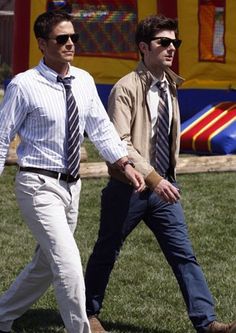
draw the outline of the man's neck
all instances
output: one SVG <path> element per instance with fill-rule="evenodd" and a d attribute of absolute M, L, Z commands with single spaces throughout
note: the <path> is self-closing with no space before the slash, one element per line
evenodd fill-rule
<path fill-rule="evenodd" d="M 48 63 L 48 62 L 47 60 L 46 62 L 44 58 L 44 63 L 45 65 L 53 70 L 57 73 L 58 73 L 59 76 L 63 78 L 64 77 L 68 74 L 69 68 L 69 63 L 56 63 L 58 64 L 52 63 Z"/>
<path fill-rule="evenodd" d="M 149 65 L 144 62 L 145 67 L 148 69 L 155 78 L 161 81 L 162 79 L 163 81 L 164 75 L 164 69 L 161 68 L 156 66 L 154 67 L 153 67 Z"/>

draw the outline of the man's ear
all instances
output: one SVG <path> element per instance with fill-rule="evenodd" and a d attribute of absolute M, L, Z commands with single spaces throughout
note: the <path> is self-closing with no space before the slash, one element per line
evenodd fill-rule
<path fill-rule="evenodd" d="M 139 49 L 142 54 L 144 54 L 148 51 L 149 47 L 147 43 L 142 41 L 141 41 L 138 46 L 139 46 Z"/>
<path fill-rule="evenodd" d="M 44 52 L 46 45 L 47 41 L 46 40 L 42 38 L 38 38 L 37 40 L 38 44 L 38 46 L 41 52 L 44 53 Z"/>

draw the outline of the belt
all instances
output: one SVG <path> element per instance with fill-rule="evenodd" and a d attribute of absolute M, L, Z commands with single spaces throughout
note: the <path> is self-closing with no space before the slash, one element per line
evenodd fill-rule
<path fill-rule="evenodd" d="M 76 182 L 79 178 L 80 180 L 80 175 L 79 175 L 76 177 L 62 173 L 57 172 L 55 171 L 38 168 L 32 167 L 21 167 L 20 165 L 19 170 L 19 171 L 23 171 L 35 173 L 44 175 L 50 177 L 60 180 L 65 181 L 68 183 Z"/>

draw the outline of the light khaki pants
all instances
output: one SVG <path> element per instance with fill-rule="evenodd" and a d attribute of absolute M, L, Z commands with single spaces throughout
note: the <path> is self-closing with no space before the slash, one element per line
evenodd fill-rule
<path fill-rule="evenodd" d="M 73 234 L 76 227 L 78 215 L 78 209 L 81 186 L 80 180 L 74 183 L 69 183 L 34 173 L 21 171 L 17 173 L 16 180 L 16 197 L 23 216 L 27 224 L 38 244 L 33 259 L 24 269 L 6 292 L 5 294 L 0 297 L 0 330 L 10 331 L 12 325 L 14 320 L 22 315 L 47 289 L 52 282 L 57 301 L 61 315 L 68 333 L 90 333 L 89 323 L 86 315 L 85 302 L 85 293 L 84 280 L 80 256 Z"/>

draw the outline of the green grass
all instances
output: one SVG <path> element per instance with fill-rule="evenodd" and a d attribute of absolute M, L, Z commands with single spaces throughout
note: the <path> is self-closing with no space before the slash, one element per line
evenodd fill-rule
<path fill-rule="evenodd" d="M 141 223 L 128 238 L 113 271 L 107 291 L 101 317 L 107 329 L 113 333 L 193 333 L 194 331 L 188 319 L 182 297 L 172 273 L 150 231 Z M 230 321 L 236 318 L 236 241 L 236 173 L 213 173 L 209 174 L 181 175 L 177 177 L 182 187 L 182 200 L 191 238 L 198 260 L 204 271 L 215 300 L 217 317 L 221 320 Z M 34 250 L 35 243 L 22 219 L 15 200 L 14 189 L 14 178 L 16 167 L 8 165 L 0 179 L 1 192 L 0 199 L 1 222 L 0 227 L 0 293 L 4 292 L 16 276 L 30 259 Z M 83 180 L 81 199 L 79 223 L 75 236 L 81 253 L 84 268 L 97 236 L 99 220 L 100 198 L 100 191 L 106 183 L 106 178 Z M 28 312 L 14 323 L 14 332 L 23 333 L 49 333 L 62 332 L 63 325 L 57 307 L 52 287 Z M 85 139 L 85 146 L 89 154 L 89 161 L 96 161 L 101 159 L 89 141 Z"/>
<path fill-rule="evenodd" d="M 83 145 L 85 148 L 87 152 L 88 156 L 88 162 L 96 162 L 103 161 L 103 160 L 99 154 L 97 149 L 95 147 L 93 143 L 86 137 L 83 143 Z"/>
<path fill-rule="evenodd" d="M 119 259 L 114 268 L 107 291 L 101 318 L 108 330 L 114 333 L 193 333 L 194 331 L 187 317 L 184 304 L 174 277 L 150 231 L 141 223 L 130 236 L 124 246 Z M 182 186 L 183 193 L 182 199 L 190 234 L 197 257 L 205 273 L 216 303 L 216 311 L 219 319 L 226 321 L 234 319 L 236 315 L 236 266 L 235 262 L 236 246 L 235 238 L 236 232 L 235 214 L 236 200 L 236 173 L 215 173 L 211 174 L 182 175 L 177 178 Z M 16 203 L 14 193 L 14 178 L 16 167 L 7 166 L 0 180 L 1 191 L 0 202 L 1 213 L 0 234 L 0 251 L 1 255 L 0 274 L 0 292 L 6 290 L 10 283 L 30 259 L 35 245 L 34 241 L 23 221 Z M 100 191 L 108 179 L 101 179 L 83 180 L 79 224 L 75 235 L 80 249 L 84 268 L 92 250 L 97 234 L 99 219 Z M 46 294 L 23 316 L 14 323 L 14 332 L 29 333 L 61 332 L 62 324 L 57 308 L 52 288 L 50 288 Z"/>

